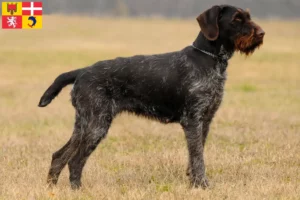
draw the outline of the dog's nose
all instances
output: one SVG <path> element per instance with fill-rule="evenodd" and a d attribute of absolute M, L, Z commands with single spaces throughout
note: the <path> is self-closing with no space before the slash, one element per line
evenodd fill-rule
<path fill-rule="evenodd" d="M 264 38 L 265 33 L 263 29 L 261 28 L 259 28 L 256 33 L 258 37 L 262 38 L 263 36 Z"/>

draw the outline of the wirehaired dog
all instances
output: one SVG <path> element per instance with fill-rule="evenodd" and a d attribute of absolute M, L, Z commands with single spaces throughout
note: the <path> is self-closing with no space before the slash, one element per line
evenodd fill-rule
<path fill-rule="evenodd" d="M 44 108 L 58 95 L 62 88 L 69 84 L 74 84 L 71 94 L 72 103 L 76 110 L 76 119 L 73 134 L 68 142 L 59 150 L 53 154 L 52 161 L 48 176 L 48 183 L 52 185 L 57 183 L 59 175 L 66 164 L 69 166 L 71 187 L 75 189 L 80 188 L 82 171 L 88 158 L 100 142 L 106 135 L 113 119 L 117 114 L 126 111 L 157 120 L 163 123 L 180 123 L 185 133 L 189 155 L 189 163 L 188 172 L 192 186 L 206 188 L 209 184 L 205 174 L 205 168 L 203 154 L 205 142 L 209 131 L 209 127 L 216 112 L 221 104 L 226 76 L 228 61 L 236 51 L 246 55 L 253 53 L 263 42 L 265 33 L 262 28 L 253 22 L 248 11 L 228 5 L 222 5 L 212 7 L 199 16 L 197 20 L 201 28 L 200 33 L 192 45 L 186 47 L 180 51 L 156 55 L 140 55 L 127 58 L 117 58 L 113 60 L 100 61 L 88 67 L 61 74 L 47 90 L 41 98 L 39 106 Z"/>

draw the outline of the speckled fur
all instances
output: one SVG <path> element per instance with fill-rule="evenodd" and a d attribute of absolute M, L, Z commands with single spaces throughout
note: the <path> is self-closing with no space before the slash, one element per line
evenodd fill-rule
<path fill-rule="evenodd" d="M 71 187 L 75 189 L 81 187 L 81 177 L 83 168 L 88 158 L 100 142 L 106 135 L 113 119 L 118 114 L 125 111 L 157 120 L 163 123 L 180 123 L 185 133 L 189 154 L 189 163 L 188 172 L 192 186 L 205 188 L 209 185 L 205 175 L 205 168 L 203 156 L 204 146 L 211 122 L 222 101 L 228 63 L 234 52 L 234 40 L 223 34 L 220 29 L 220 37 L 215 41 L 209 41 L 201 31 L 194 43 L 199 48 L 212 52 L 217 56 L 217 60 L 190 46 L 185 48 L 180 51 L 156 55 L 141 55 L 128 58 L 117 58 L 113 60 L 101 61 L 91 66 L 60 75 L 48 89 L 40 100 L 40 107 L 47 106 L 65 85 L 75 83 L 71 93 L 73 107 L 76 109 L 76 120 L 72 136 L 65 146 L 58 151 L 54 153 L 48 177 L 48 184 L 56 184 L 60 173 L 67 163 L 69 167 Z M 228 10 L 229 15 L 233 15 L 234 11 Z"/>

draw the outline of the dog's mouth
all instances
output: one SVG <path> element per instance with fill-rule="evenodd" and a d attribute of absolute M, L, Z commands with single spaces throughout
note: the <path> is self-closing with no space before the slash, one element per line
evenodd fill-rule
<path fill-rule="evenodd" d="M 264 35 L 260 35 L 254 34 L 254 31 L 252 31 L 250 35 L 244 35 L 238 36 L 234 42 L 235 44 L 235 50 L 238 51 L 243 54 L 248 55 L 246 56 L 253 54 L 255 50 L 259 48 L 263 43 L 263 41 Z"/>
<path fill-rule="evenodd" d="M 261 38 L 260 40 L 253 42 L 253 44 L 245 48 L 243 53 L 245 53 L 247 55 L 253 54 L 256 49 L 258 49 L 262 44 L 263 46 L 263 41 Z"/>

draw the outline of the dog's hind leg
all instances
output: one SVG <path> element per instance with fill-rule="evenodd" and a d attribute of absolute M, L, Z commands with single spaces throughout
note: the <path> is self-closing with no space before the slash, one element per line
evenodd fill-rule
<path fill-rule="evenodd" d="M 50 186 L 56 184 L 58 180 L 58 178 L 62 170 L 70 159 L 76 152 L 81 140 L 81 123 L 80 119 L 78 115 L 76 115 L 76 120 L 75 122 L 73 134 L 67 143 L 59 150 L 52 155 L 52 160 L 50 169 L 48 175 L 47 182 Z"/>
<path fill-rule="evenodd" d="M 96 113 L 95 110 L 93 114 L 94 116 L 89 123 L 88 121 L 89 126 L 86 129 L 77 152 L 68 163 L 70 173 L 70 177 L 69 177 L 72 189 L 79 189 L 81 186 L 81 178 L 83 169 L 86 162 L 88 158 L 95 149 L 102 139 L 104 139 L 107 133 L 112 121 L 112 116 L 109 110 L 110 109 L 106 109 L 101 111 L 101 113 Z"/>

